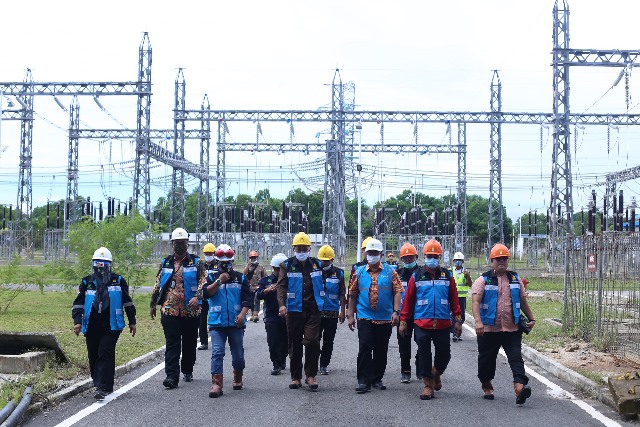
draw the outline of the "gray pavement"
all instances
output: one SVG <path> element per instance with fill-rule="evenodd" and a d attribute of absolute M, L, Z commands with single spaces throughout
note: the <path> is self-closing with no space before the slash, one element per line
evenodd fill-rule
<path fill-rule="evenodd" d="M 319 392 L 312 392 L 307 388 L 288 390 L 289 375 L 271 376 L 264 323 L 248 324 L 245 339 L 246 364 L 244 390 L 234 392 L 231 388 L 231 357 L 228 351 L 225 360 L 225 379 L 224 396 L 214 400 L 207 397 L 210 386 L 210 351 L 198 351 L 194 383 L 181 382 L 178 389 L 166 391 L 161 384 L 165 373 L 160 371 L 110 402 L 96 405 L 90 390 L 69 399 L 54 407 L 31 416 L 23 425 L 31 427 L 56 425 L 86 408 L 99 408 L 94 412 L 78 421 L 75 426 L 142 426 L 153 425 L 162 426 L 185 425 L 193 426 L 282 425 L 306 426 L 347 424 L 351 426 L 398 426 L 426 424 L 465 426 L 487 425 L 498 426 L 558 426 L 639 425 L 622 421 L 614 411 L 599 402 L 582 397 L 571 387 L 532 364 L 526 365 L 542 374 L 537 379 L 531 376 L 532 397 L 521 408 L 515 405 L 511 374 L 505 358 L 499 355 L 497 376 L 494 382 L 496 399 L 490 402 L 481 398 L 482 392 L 476 376 L 477 351 L 475 339 L 469 329 L 465 329 L 463 342 L 452 343 L 452 360 L 443 377 L 443 388 L 431 402 L 418 400 L 423 385 L 414 379 L 409 385 L 399 383 L 399 359 L 395 332 L 391 339 L 387 372 L 384 379 L 388 389 L 361 395 L 355 394 L 355 369 L 358 346 L 357 333 L 349 331 L 346 325 L 339 325 L 330 376 L 317 376 L 320 387 Z M 159 358 L 119 377 L 115 388 L 122 387 L 147 373 L 163 361 Z M 574 394 L 574 399 L 542 383 L 549 380 Z M 579 406 L 587 406 L 598 411 L 595 415 L 608 417 L 604 425 Z"/>

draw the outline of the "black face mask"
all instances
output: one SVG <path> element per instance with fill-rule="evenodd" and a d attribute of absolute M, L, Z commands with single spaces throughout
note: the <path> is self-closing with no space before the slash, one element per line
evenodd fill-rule
<path fill-rule="evenodd" d="M 174 254 L 180 257 L 184 256 L 187 253 L 188 243 L 186 240 L 176 240 L 178 241 L 174 241 L 173 246 L 174 250 Z"/>
<path fill-rule="evenodd" d="M 220 264 L 219 265 L 219 271 L 223 272 L 224 273 L 231 273 L 229 272 L 233 271 L 233 262 L 225 262 Z"/>
<path fill-rule="evenodd" d="M 110 265 L 105 265 L 107 266 L 103 266 L 99 267 L 95 266 L 93 268 L 94 273 L 94 277 L 97 283 L 101 285 L 104 285 L 108 283 L 110 279 L 111 275 L 111 269 Z"/>

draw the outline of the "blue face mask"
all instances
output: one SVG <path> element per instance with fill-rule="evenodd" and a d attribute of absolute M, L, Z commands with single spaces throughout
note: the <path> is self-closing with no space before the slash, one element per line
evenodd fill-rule
<path fill-rule="evenodd" d="M 459 268 L 462 267 L 463 263 L 464 262 L 460 261 L 456 260 L 458 261 L 454 261 L 455 266 Z"/>
<path fill-rule="evenodd" d="M 438 266 L 439 262 L 440 261 L 436 258 L 427 258 L 426 260 L 425 258 L 425 263 L 426 267 L 431 268 L 429 269 L 434 269 Z"/>
<path fill-rule="evenodd" d="M 417 262 L 415 261 L 411 263 L 405 263 L 405 268 L 410 268 L 408 269 L 414 268 L 417 264 Z"/>

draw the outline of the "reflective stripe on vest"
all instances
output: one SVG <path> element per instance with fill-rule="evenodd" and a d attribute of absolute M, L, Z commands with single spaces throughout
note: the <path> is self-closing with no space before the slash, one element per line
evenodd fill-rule
<path fill-rule="evenodd" d="M 480 312 L 482 323 L 489 325 L 495 325 L 495 320 L 497 308 L 498 296 L 498 278 L 490 272 L 482 274 L 485 281 L 485 288 L 480 307 Z M 507 271 L 506 273 L 509 280 L 510 295 L 512 304 L 513 319 L 516 326 L 519 322 L 520 316 L 520 287 L 518 275 L 514 272 Z"/>
<path fill-rule="evenodd" d="M 457 292 L 459 298 L 465 298 L 468 296 L 468 292 L 470 287 L 466 285 L 466 280 L 464 275 L 465 269 L 461 269 L 459 275 L 457 270 L 451 270 L 456 283 Z"/>
<path fill-rule="evenodd" d="M 234 272 L 229 282 L 220 285 L 216 294 L 208 298 L 209 308 L 208 320 L 207 322 L 209 327 L 236 327 L 235 320 L 242 310 L 241 299 L 241 292 L 242 284 L 244 277 L 241 273 Z"/>
<path fill-rule="evenodd" d="M 195 296 L 198 289 L 197 271 L 198 257 L 194 257 L 193 265 L 182 267 L 183 273 L 183 292 L 185 299 L 185 303 Z M 167 285 L 172 277 L 174 272 L 174 268 L 163 267 L 161 272 L 159 288 L 160 288 L 160 295 L 163 295 L 163 290 Z M 201 305 L 201 300 L 198 301 Z M 163 264 L 166 262 L 166 259 Z"/>
<path fill-rule="evenodd" d="M 117 276 L 117 281 L 108 287 L 109 308 L 110 328 L 112 330 L 122 330 L 125 326 L 124 313 L 122 299 L 122 290 L 120 284 L 121 276 Z M 81 333 L 86 334 L 88 329 L 92 305 L 95 298 L 96 290 L 92 289 L 92 290 L 87 289 L 85 293 L 84 315 L 82 321 Z M 97 286 L 94 280 L 93 284 L 96 288 Z"/>
<path fill-rule="evenodd" d="M 390 321 L 393 313 L 393 286 L 392 279 L 393 271 L 390 267 L 383 264 L 382 269 L 377 277 L 378 283 L 378 302 L 375 312 L 371 307 L 369 303 L 369 291 L 372 281 L 370 274 L 366 269 L 366 265 L 358 268 L 357 275 L 359 294 L 356 302 L 358 317 L 365 319 L 385 321 Z"/>
<path fill-rule="evenodd" d="M 287 297 L 286 301 L 287 311 L 296 312 L 302 312 L 303 288 L 303 272 L 292 272 L 288 270 L 292 266 L 285 261 L 285 268 L 287 269 L 288 287 Z M 324 301 L 324 296 L 320 294 L 324 292 L 324 283 L 322 275 L 322 267 L 320 261 L 311 261 L 313 269 L 310 274 L 313 290 L 314 297 L 319 311 L 323 311 Z"/>
<path fill-rule="evenodd" d="M 416 299 L 414 311 L 414 319 L 450 319 L 449 291 L 450 281 L 450 277 L 447 270 L 440 270 L 440 274 L 438 279 L 417 280 L 416 274 L 414 274 L 414 280 L 416 284 Z M 419 279 L 427 279 L 422 274 Z"/>
<path fill-rule="evenodd" d="M 324 299 L 323 304 L 323 311 L 339 311 L 340 307 L 339 285 L 340 279 L 340 271 L 334 271 L 332 277 L 325 278 L 325 290 L 321 292 L 321 297 L 322 295 Z"/>

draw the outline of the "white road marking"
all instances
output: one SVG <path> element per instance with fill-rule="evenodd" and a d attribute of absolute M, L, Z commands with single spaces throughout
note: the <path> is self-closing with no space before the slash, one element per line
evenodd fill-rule
<path fill-rule="evenodd" d="M 133 381 L 106 396 L 106 398 L 101 402 L 97 402 L 80 411 L 57 425 L 54 427 L 69 427 L 96 411 L 127 392 L 150 378 L 160 371 L 164 369 L 165 363 L 161 363 Z"/>
<path fill-rule="evenodd" d="M 575 404 L 593 418 L 599 421 L 604 425 L 608 427 L 620 427 L 621 424 L 607 417 L 598 411 L 592 406 L 564 389 L 529 367 L 525 366 L 525 371 L 528 375 L 532 376 L 549 388 L 548 394 L 555 398 L 559 398 L 566 399 Z M 475 329 L 465 324 L 463 326 L 475 336 Z M 500 353 L 506 358 L 506 355 L 502 349 L 500 349 Z"/>

